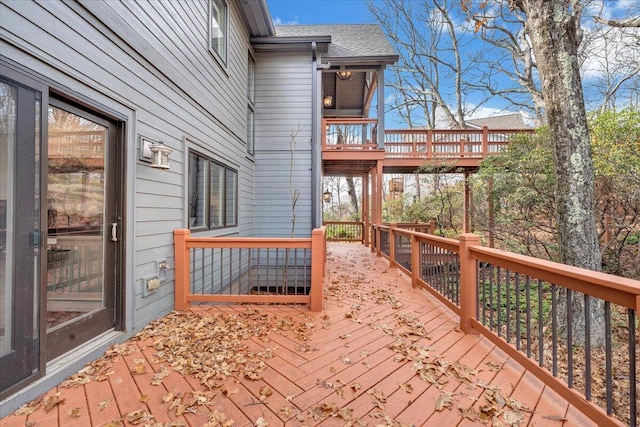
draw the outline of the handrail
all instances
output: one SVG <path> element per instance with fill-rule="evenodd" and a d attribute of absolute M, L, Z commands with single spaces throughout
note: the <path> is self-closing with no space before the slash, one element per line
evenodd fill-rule
<path fill-rule="evenodd" d="M 174 229 L 175 275 L 175 310 L 188 310 L 192 302 L 261 303 L 308 303 L 312 311 L 322 311 L 322 283 L 325 272 L 326 254 L 326 226 L 313 230 L 311 238 L 193 237 L 187 229 Z M 200 277 L 196 277 L 191 265 L 197 260 Z M 293 296 L 288 294 L 287 289 L 291 286 L 290 281 L 294 283 L 295 291 Z M 308 293 L 297 294 L 300 286 L 308 289 Z M 281 292 L 276 295 L 268 291 L 273 288 L 277 289 Z M 247 291 L 257 287 L 257 291 L 250 295 Z M 204 251 L 201 253 L 192 252 L 196 250 Z"/>
<path fill-rule="evenodd" d="M 619 419 L 613 418 L 613 389 L 621 386 L 613 379 L 611 353 L 616 350 L 619 358 L 616 362 L 617 376 L 624 372 L 629 375 L 629 391 L 623 393 L 628 400 L 628 413 L 626 421 L 633 426 L 637 425 L 638 376 L 635 363 L 640 337 L 640 328 L 637 324 L 637 315 L 640 311 L 640 281 L 615 276 L 480 246 L 479 236 L 472 234 L 462 234 L 459 241 L 397 228 L 395 224 L 372 226 L 377 238 L 372 241 L 380 255 L 381 233 L 388 236 L 389 247 L 386 254 L 391 266 L 399 268 L 411 277 L 413 285 L 426 289 L 460 316 L 460 327 L 466 333 L 481 333 L 599 425 L 624 425 Z M 587 308 L 604 301 L 605 329 L 610 330 L 605 335 L 604 352 L 607 356 L 606 366 L 592 364 L 589 314 L 583 320 L 587 333 L 582 344 L 574 340 L 572 332 L 573 318 L 571 309 L 566 312 L 566 332 L 558 332 L 556 322 L 559 308 L 558 297 L 566 294 L 566 300 L 573 300 L 575 293 Z M 613 321 L 611 304 L 628 311 L 626 326 L 618 321 L 617 328 L 622 328 L 621 333 L 628 335 L 627 342 L 613 341 L 611 330 Z M 606 399 L 601 395 L 597 396 L 602 406 L 596 405 L 592 391 L 592 370 L 606 371 Z M 581 392 L 575 386 L 573 360 L 579 355 L 585 359 L 586 372 L 579 377 Z M 556 352 L 561 346 L 569 358 L 563 362 Z M 533 298 L 537 301 L 535 323 L 531 311 Z M 544 314 L 542 297 L 549 304 L 551 312 Z M 425 274 L 425 269 L 438 273 L 443 279 Z M 411 249 L 410 260 L 405 252 L 409 240 Z M 553 359 L 553 367 L 545 356 L 550 352 Z M 560 371 L 556 365 L 561 362 L 568 364 Z M 628 366 L 622 366 L 621 360 L 628 360 Z"/>
<path fill-rule="evenodd" d="M 469 249 L 474 260 L 489 262 L 494 265 L 510 269 L 513 271 L 535 277 L 551 283 L 562 283 L 562 286 L 619 305 L 636 310 L 640 312 L 640 281 L 585 269 L 554 262 L 480 246 L 474 246 Z"/>

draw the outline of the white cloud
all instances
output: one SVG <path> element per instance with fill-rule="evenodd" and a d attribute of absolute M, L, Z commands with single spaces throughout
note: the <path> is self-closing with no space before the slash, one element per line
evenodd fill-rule
<path fill-rule="evenodd" d="M 276 25 L 297 25 L 300 23 L 295 19 L 287 21 L 283 21 L 280 17 L 276 17 L 272 19 L 273 24 Z"/>

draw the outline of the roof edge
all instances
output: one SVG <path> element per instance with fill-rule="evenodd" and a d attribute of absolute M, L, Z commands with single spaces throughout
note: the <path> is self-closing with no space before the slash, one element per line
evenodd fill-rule
<path fill-rule="evenodd" d="M 259 50 L 290 50 L 311 48 L 312 43 L 314 42 L 318 45 L 318 49 L 322 51 L 326 51 L 328 44 L 331 43 L 331 36 L 298 36 L 286 37 L 269 36 L 265 37 L 251 37 L 250 41 L 254 49 Z"/>
<path fill-rule="evenodd" d="M 249 1 L 245 0 L 236 0 L 241 10 L 251 36 L 275 36 L 275 28 L 272 21 L 269 9 L 265 0 L 253 0 Z"/>
<path fill-rule="evenodd" d="M 366 56 L 344 57 L 336 57 L 324 56 L 323 59 L 330 61 L 333 65 L 348 64 L 383 64 L 388 65 L 395 64 L 399 59 L 399 55 L 384 55 L 380 56 Z"/>

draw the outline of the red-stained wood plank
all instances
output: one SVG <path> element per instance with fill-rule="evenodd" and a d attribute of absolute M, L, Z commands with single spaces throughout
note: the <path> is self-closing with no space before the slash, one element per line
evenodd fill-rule
<path fill-rule="evenodd" d="M 571 426 L 590 427 L 594 427 L 598 425 L 587 417 L 573 406 L 569 405 L 566 416 L 567 421 L 566 421 L 565 425 Z"/>
<path fill-rule="evenodd" d="M 510 396 L 523 375 L 525 371 L 521 366 L 510 360 L 509 360 L 500 368 L 494 368 L 499 370 L 491 381 L 490 390 L 497 390 L 506 396 Z M 472 406 L 477 411 L 479 411 L 481 407 L 486 405 L 491 402 L 488 390 L 485 390 L 479 397 L 478 401 Z M 460 423 L 459 426 L 468 426 L 477 425 L 477 421 L 473 421 L 468 418 L 464 418 Z"/>
<path fill-rule="evenodd" d="M 154 414 L 154 422 L 166 423 L 170 423 L 182 417 L 176 417 L 174 413 L 170 413 L 168 409 L 169 405 L 163 401 L 163 397 L 168 393 L 163 385 L 153 386 L 152 382 L 156 373 L 151 365 L 141 350 L 136 346 L 136 350 L 128 354 L 122 356 L 141 395 L 141 401 L 145 403 L 150 413 Z"/>
<path fill-rule="evenodd" d="M 568 403 L 549 387 L 545 386 L 540 399 L 530 420 L 529 425 L 536 426 L 566 426 L 565 422 L 568 408 Z"/>
<path fill-rule="evenodd" d="M 65 399 L 59 406 L 59 422 L 61 425 L 73 427 L 77 426 L 80 427 L 89 425 L 91 423 L 89 411 L 85 394 L 85 388 L 81 386 L 76 386 L 78 387 L 58 388 L 63 392 Z"/>
<path fill-rule="evenodd" d="M 0 420 L 0 426 L 5 427 L 25 427 L 27 420 L 27 415 L 20 415 L 12 414 Z"/>
<path fill-rule="evenodd" d="M 85 392 L 87 399 L 87 404 L 91 419 L 91 425 L 96 426 L 101 425 L 120 418 L 120 414 L 117 406 L 115 397 L 108 381 L 96 382 L 98 381 L 92 381 L 84 385 Z"/>
<path fill-rule="evenodd" d="M 113 369 L 114 373 L 109 376 L 109 381 L 114 393 L 117 405 L 121 415 L 126 416 L 140 410 L 148 412 L 147 406 L 140 400 L 141 394 L 136 385 L 132 375 L 121 356 L 114 358 Z"/>
<path fill-rule="evenodd" d="M 441 389 L 434 385 L 428 384 L 416 377 L 410 382 L 418 395 L 407 408 L 396 417 L 399 422 L 421 424 L 435 414 L 435 418 L 429 425 L 456 425 L 460 418 L 456 408 L 447 408 L 439 412 L 435 411 L 435 401 L 443 392 L 458 393 L 476 397 L 483 391 L 477 386 L 470 390 L 466 384 L 453 380 L 445 378 L 446 383 Z M 478 370 L 482 363 L 489 361 L 502 361 L 493 353 L 494 347 L 486 344 L 483 339 L 474 345 L 459 361 L 462 365 Z M 487 382 L 493 377 L 493 372 L 486 370 L 473 377 L 473 382 L 481 380 Z M 470 402 L 462 398 L 460 402 L 470 406 Z"/>
<path fill-rule="evenodd" d="M 41 406 L 34 412 L 27 417 L 27 425 L 31 425 L 56 426 L 60 425 L 58 418 L 58 404 L 48 411 L 42 406 Z M 49 398 L 57 394 L 59 391 L 57 386 L 46 393 L 43 397 L 43 401 L 45 401 Z M 59 400 L 64 399 L 64 396 L 61 389 L 60 392 Z M 0 425 L 2 425 L 3 420 L 0 420 Z"/>

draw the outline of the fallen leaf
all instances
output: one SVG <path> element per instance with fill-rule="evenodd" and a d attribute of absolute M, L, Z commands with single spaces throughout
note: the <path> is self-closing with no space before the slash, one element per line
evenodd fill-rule
<path fill-rule="evenodd" d="M 268 386 L 264 386 L 260 389 L 260 393 L 259 400 L 262 402 L 264 402 L 268 396 L 272 395 L 272 389 Z"/>
<path fill-rule="evenodd" d="M 289 418 L 291 418 L 293 412 L 293 408 L 289 406 L 284 406 L 286 407 L 282 407 L 278 412 L 278 414 L 288 419 Z"/>
<path fill-rule="evenodd" d="M 73 408 L 68 412 L 69 416 L 76 418 L 81 416 L 81 408 L 77 407 Z"/>
<path fill-rule="evenodd" d="M 44 401 L 43 405 L 47 412 L 51 410 L 52 408 L 61 403 L 65 400 L 64 398 L 60 398 L 60 392 L 59 392 L 54 395 L 47 397 Z"/>
<path fill-rule="evenodd" d="M 111 398 L 106 400 L 98 403 L 99 410 L 101 411 L 107 408 L 112 402 Z"/>
<path fill-rule="evenodd" d="M 132 424 L 136 425 L 141 423 L 146 422 L 154 418 L 155 417 L 144 410 L 137 410 L 127 414 L 127 420 Z"/>
<path fill-rule="evenodd" d="M 435 410 L 437 411 L 441 411 L 445 408 L 447 407 L 451 407 L 453 405 L 452 394 L 451 392 L 444 392 L 436 399 L 435 406 Z"/>
<path fill-rule="evenodd" d="M 268 421 L 263 417 L 261 417 L 255 421 L 255 427 L 265 427 L 269 426 L 269 425 Z"/>
<path fill-rule="evenodd" d="M 413 393 L 414 390 L 411 384 L 407 383 L 398 383 L 399 387 L 408 393 Z"/>
<path fill-rule="evenodd" d="M 229 420 L 226 415 L 214 409 L 208 414 L 207 419 L 208 421 L 202 427 L 231 427 L 236 423 L 232 420 Z"/>
<path fill-rule="evenodd" d="M 145 365 L 141 364 L 137 364 L 131 371 L 134 375 L 141 375 L 146 373 L 147 371 L 147 369 Z"/>

